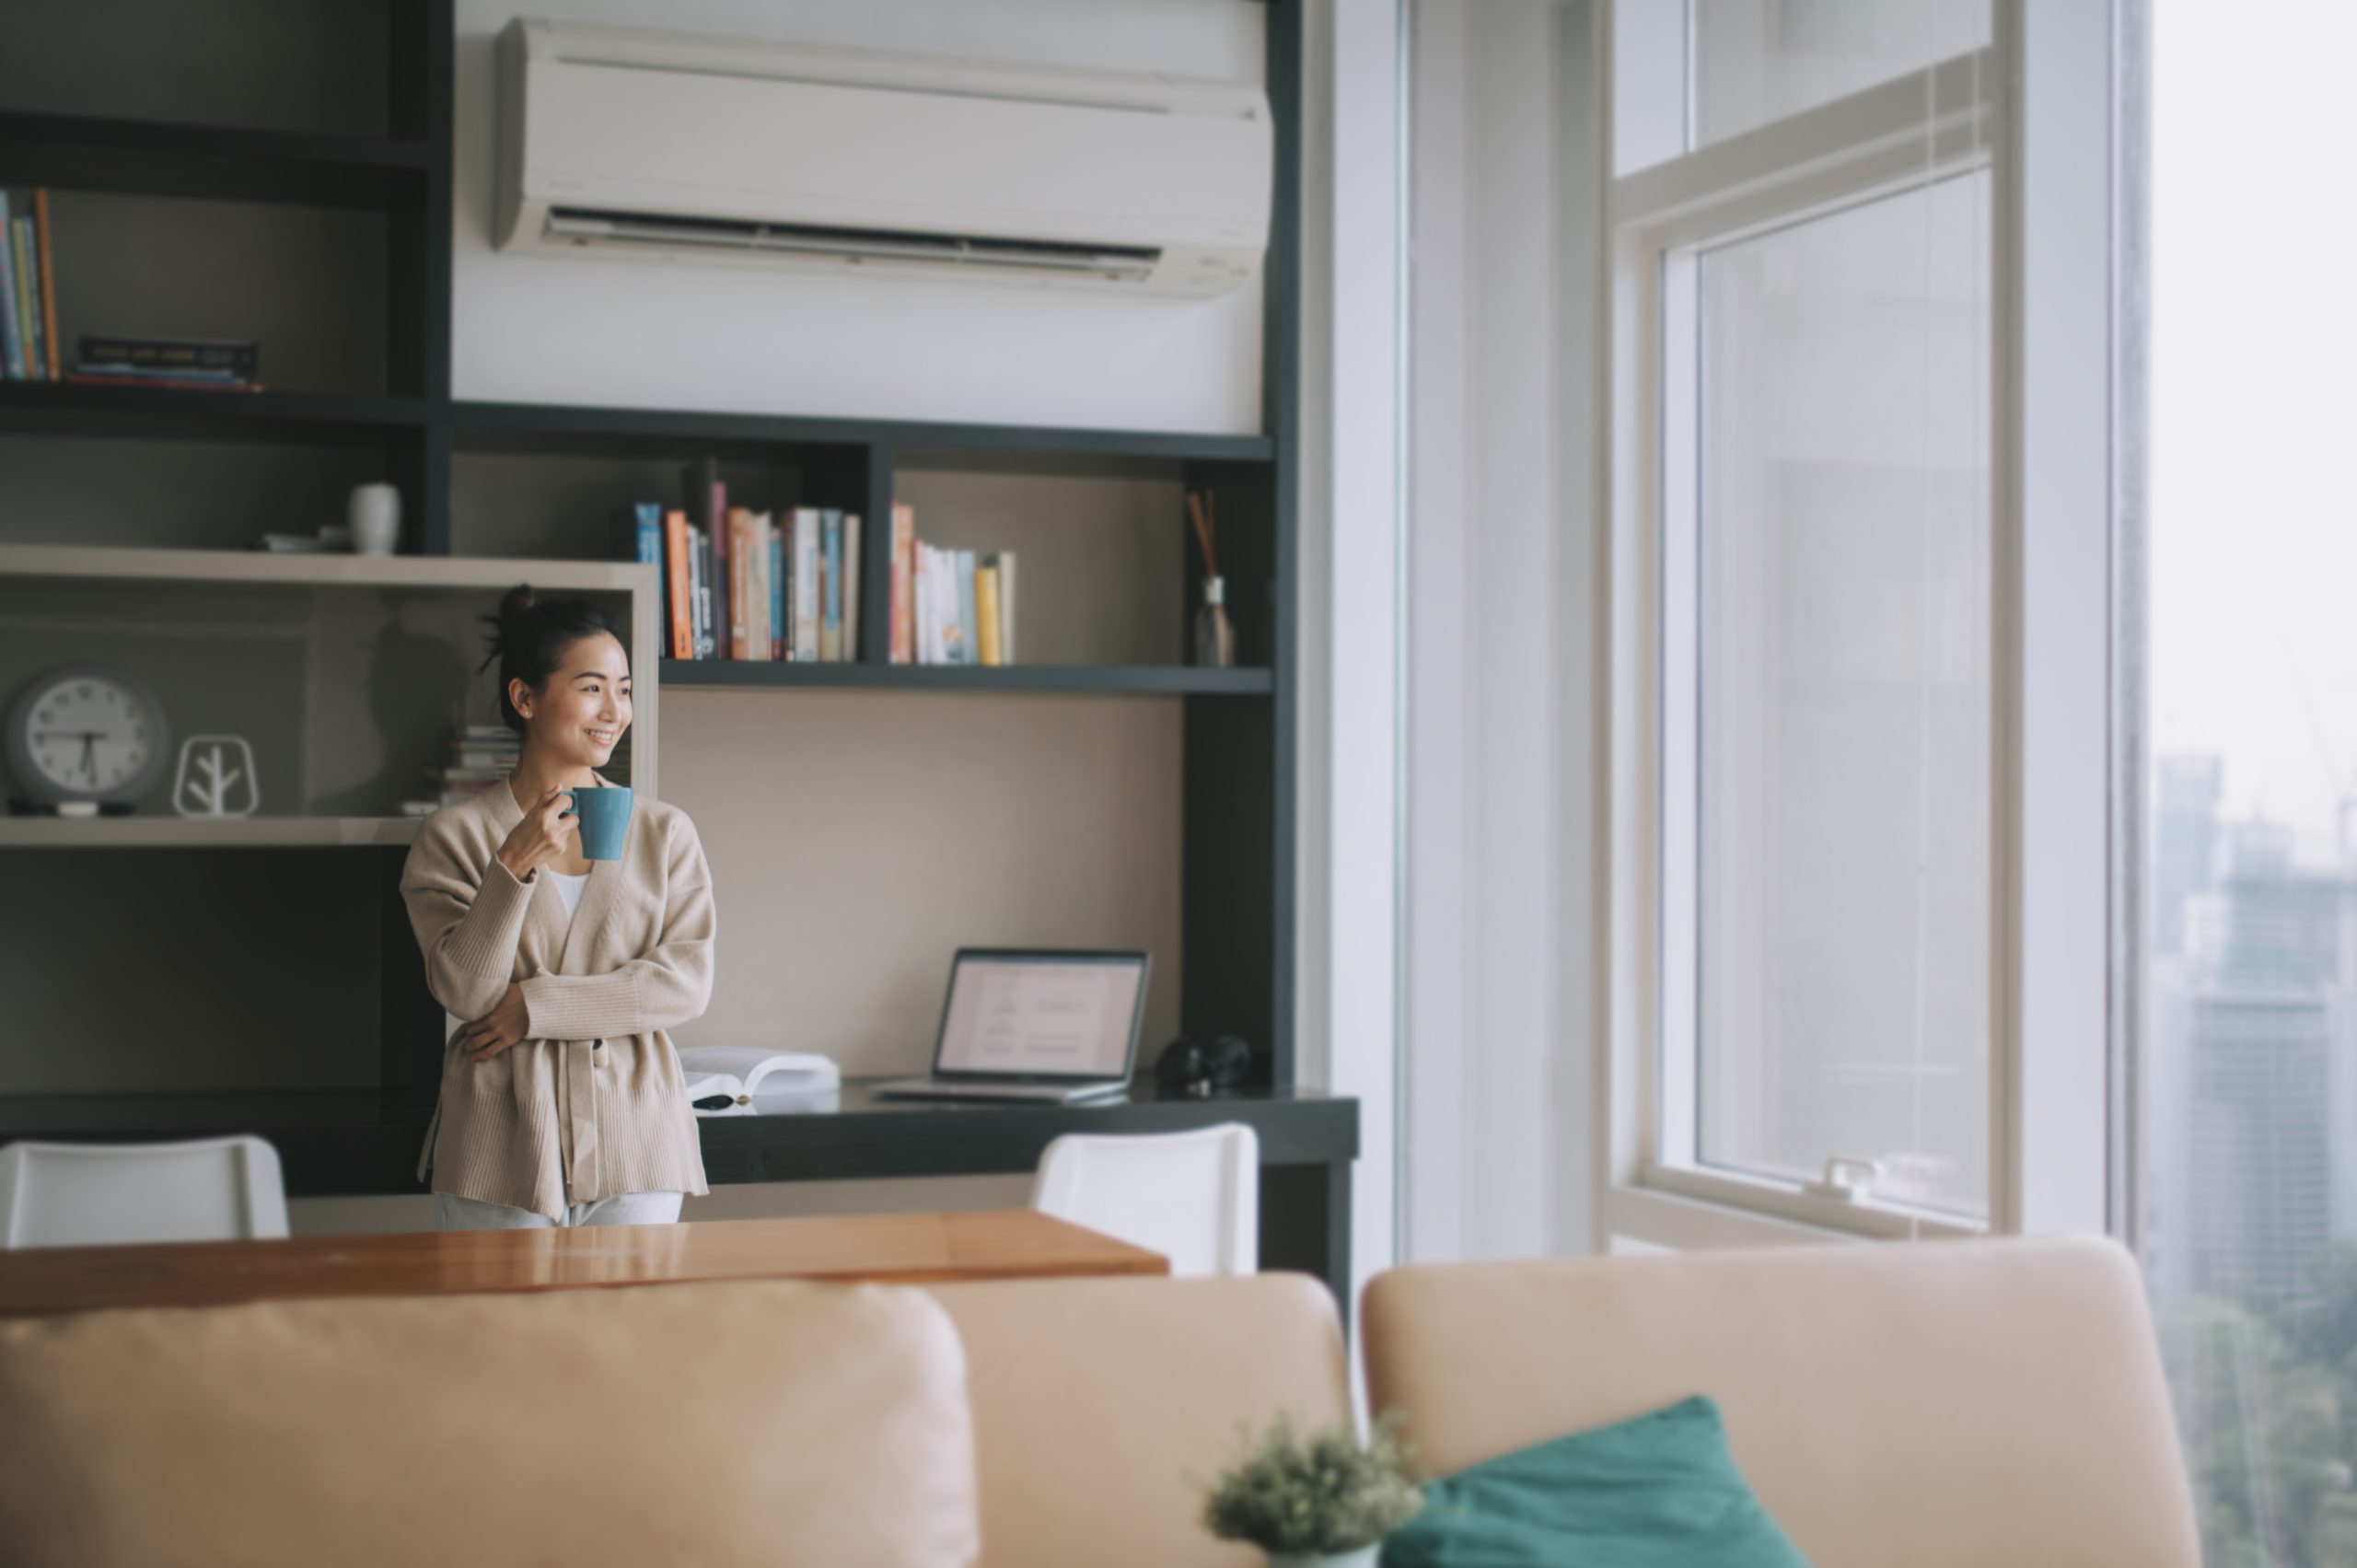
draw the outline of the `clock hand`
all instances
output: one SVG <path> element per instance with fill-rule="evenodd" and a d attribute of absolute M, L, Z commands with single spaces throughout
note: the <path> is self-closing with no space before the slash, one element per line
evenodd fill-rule
<path fill-rule="evenodd" d="M 100 732 L 89 732 L 85 735 L 82 765 L 83 770 L 94 784 L 97 781 L 97 772 L 95 763 L 95 743 Z"/>
<path fill-rule="evenodd" d="M 75 732 L 50 731 L 33 733 L 36 739 L 64 738 L 79 738 L 87 740 L 105 738 L 108 732 L 104 731 L 84 731 Z"/>

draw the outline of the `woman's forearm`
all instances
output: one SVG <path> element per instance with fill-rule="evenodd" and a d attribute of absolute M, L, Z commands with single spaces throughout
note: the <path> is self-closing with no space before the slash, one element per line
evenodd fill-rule
<path fill-rule="evenodd" d="M 528 1038 L 567 1040 L 621 1038 L 670 1029 L 702 1015 L 708 1005 L 711 990 L 710 942 L 668 944 L 655 954 L 603 974 L 586 976 L 542 975 L 521 982 L 528 1020 Z"/>

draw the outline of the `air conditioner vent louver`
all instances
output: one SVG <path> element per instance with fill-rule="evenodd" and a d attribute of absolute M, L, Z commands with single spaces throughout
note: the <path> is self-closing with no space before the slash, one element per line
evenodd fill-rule
<path fill-rule="evenodd" d="M 620 257 L 1041 284 L 1205 296 L 1239 289 L 1260 273 L 1273 193 L 1274 134 L 1266 95 L 1253 86 L 1140 74 L 827 48 L 517 18 L 499 37 L 494 243 L 501 252 Z"/>
<path fill-rule="evenodd" d="M 944 265 L 1097 273 L 1115 278 L 1143 281 L 1151 275 L 1163 252 L 1157 248 L 1096 246 L 1067 242 L 1030 241 L 648 215 L 603 213 L 555 206 L 550 210 L 547 231 L 553 238 L 661 247 L 691 246 L 726 250 L 908 261 Z"/>

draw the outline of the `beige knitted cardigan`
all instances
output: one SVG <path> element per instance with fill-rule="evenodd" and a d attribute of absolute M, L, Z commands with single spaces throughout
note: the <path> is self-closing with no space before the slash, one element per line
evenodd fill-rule
<path fill-rule="evenodd" d="M 460 1020 L 479 1020 L 493 1010 L 511 981 L 520 981 L 528 1016 L 525 1040 L 486 1062 L 470 1063 L 455 1041 L 447 1045 L 439 1104 L 420 1160 L 421 1179 L 431 1167 L 433 1191 L 562 1217 L 565 1206 L 637 1191 L 707 1191 L 695 1117 L 685 1100 L 683 1074 L 666 1031 L 703 1013 L 712 985 L 715 915 L 708 865 L 691 819 L 673 807 L 638 796 L 620 860 L 594 863 L 569 927 L 562 895 L 549 876 L 518 881 L 495 854 L 523 814 L 505 782 L 426 819 L 406 861 L 401 885 L 434 996 Z"/>

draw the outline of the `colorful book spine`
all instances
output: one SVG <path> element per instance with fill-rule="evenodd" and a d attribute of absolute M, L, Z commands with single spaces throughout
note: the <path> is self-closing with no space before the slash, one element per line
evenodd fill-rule
<path fill-rule="evenodd" d="M 1004 663 L 1011 665 L 1018 662 L 1016 606 L 1016 558 L 1014 552 L 1000 552 L 992 558 L 996 570 L 996 592 L 1001 655 Z"/>
<path fill-rule="evenodd" d="M 928 548 L 920 541 L 912 547 L 911 596 L 913 613 L 911 633 L 912 662 L 928 666 L 936 662 L 931 630 L 932 595 Z"/>
<path fill-rule="evenodd" d="M 841 656 L 846 662 L 856 662 L 860 659 L 859 647 L 863 526 L 860 515 L 848 513 L 843 519 L 842 554 L 843 563 L 842 598 Z"/>
<path fill-rule="evenodd" d="M 888 656 L 890 663 L 903 665 L 914 662 L 913 640 L 915 573 L 913 506 L 907 503 L 895 502 L 892 510 L 892 525 Z"/>
<path fill-rule="evenodd" d="M 685 511 L 675 509 L 665 514 L 666 585 L 670 627 L 670 654 L 673 658 L 685 660 L 693 658 L 692 614 L 690 596 L 689 527 Z"/>
<path fill-rule="evenodd" d="M 841 661 L 842 627 L 842 512 L 829 508 L 821 514 L 821 555 L 822 598 L 819 656 L 822 663 Z"/>
<path fill-rule="evenodd" d="M 16 276 L 11 225 L 6 191 L 0 191 L 0 353 L 7 379 L 28 379 Z"/>
<path fill-rule="evenodd" d="M 697 618 L 695 658 L 708 660 L 717 657 L 717 609 L 714 580 L 716 574 L 714 546 L 711 530 L 700 528 L 696 531 L 694 567 L 697 575 L 695 603 Z"/>
<path fill-rule="evenodd" d="M 30 216 L 19 215 L 11 218 L 8 236 L 16 274 L 16 300 L 24 343 L 25 378 L 36 381 L 45 379 L 45 361 L 40 331 L 39 286 Z"/>
<path fill-rule="evenodd" d="M 745 546 L 750 520 L 749 510 L 735 506 L 724 514 L 725 548 L 721 552 L 721 577 L 725 591 L 726 610 L 722 656 L 740 661 L 749 658 L 749 626 L 747 612 L 747 598 L 749 587 L 745 574 L 749 552 Z"/>
<path fill-rule="evenodd" d="M 996 568 L 985 564 L 977 567 L 975 587 L 979 656 L 979 662 L 983 666 L 996 667 L 1003 663 L 996 587 Z"/>
<path fill-rule="evenodd" d="M 783 530 L 773 517 L 768 520 L 767 546 L 770 569 L 771 598 L 769 608 L 769 631 L 772 659 L 784 660 L 792 657 L 787 609 L 787 578 L 785 541 Z M 789 515 L 785 527 L 792 526 Z"/>
<path fill-rule="evenodd" d="M 793 575 L 795 598 L 795 656 L 798 661 L 814 662 L 819 657 L 819 514 L 814 508 L 797 508 L 794 515 L 795 546 Z"/>
<path fill-rule="evenodd" d="M 712 494 L 709 510 L 714 520 L 711 541 L 714 591 L 715 599 L 715 657 L 733 657 L 734 627 L 727 620 L 728 609 L 726 594 L 732 580 L 733 542 L 726 521 L 728 515 L 726 486 L 717 478 L 717 463 L 713 464 Z"/>
<path fill-rule="evenodd" d="M 41 312 L 46 377 L 54 382 L 61 377 L 55 304 L 55 276 L 51 238 L 52 223 L 48 189 L 37 187 L 33 195 L 38 271 L 41 282 Z"/>
<path fill-rule="evenodd" d="M 749 585 L 747 610 L 749 657 L 766 663 L 774 657 L 772 637 L 771 520 L 768 513 L 754 513 L 744 538 L 749 563 L 746 574 Z"/>
<path fill-rule="evenodd" d="M 960 626 L 960 645 L 964 654 L 960 662 L 970 665 L 978 662 L 980 655 L 979 620 L 975 599 L 976 574 L 975 552 L 968 551 L 957 551 L 958 614 Z"/>

